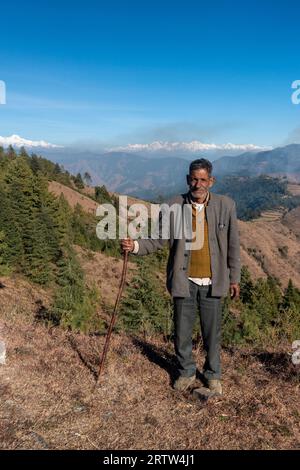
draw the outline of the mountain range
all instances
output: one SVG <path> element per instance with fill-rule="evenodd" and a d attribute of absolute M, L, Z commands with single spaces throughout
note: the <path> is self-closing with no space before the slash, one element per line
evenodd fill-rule
<path fill-rule="evenodd" d="M 143 198 L 155 200 L 160 196 L 165 197 L 183 190 L 185 186 L 185 176 L 188 171 L 189 162 L 202 156 L 213 162 L 213 173 L 219 178 L 227 175 L 234 176 L 258 176 L 263 174 L 275 177 L 285 177 L 291 182 L 300 182 L 300 144 L 292 144 L 282 147 L 255 152 L 255 146 L 243 146 L 251 150 L 241 153 L 236 153 L 239 146 L 232 144 L 224 144 L 222 148 L 208 149 L 197 141 L 188 143 L 167 143 L 157 142 L 149 145 L 131 146 L 130 145 L 123 147 L 125 151 L 112 151 L 106 152 L 94 150 L 83 150 L 78 147 L 63 147 L 43 141 L 31 141 L 14 135 L 8 138 L 0 138 L 0 144 L 10 144 L 17 147 L 24 146 L 28 151 L 32 151 L 64 166 L 66 170 L 73 174 L 89 172 L 93 185 L 105 185 L 108 190 Z M 223 152 L 228 149 L 228 155 L 219 156 L 219 152 Z M 201 147 L 202 151 L 195 151 Z"/>
<path fill-rule="evenodd" d="M 72 153 L 66 158 L 58 160 L 69 171 L 74 174 L 87 172 L 91 175 L 93 183 L 98 185 L 105 184 L 109 190 L 147 199 L 153 199 L 181 191 L 185 186 L 185 176 L 188 172 L 189 161 L 197 157 L 187 160 L 183 158 L 173 157 L 150 158 L 136 154 L 121 152 L 110 152 L 96 156 L 91 153 L 78 155 L 72 162 Z M 248 152 L 235 156 L 225 156 L 213 161 L 213 173 L 219 178 L 227 175 L 236 176 L 258 176 L 263 174 L 274 177 L 285 177 L 291 182 L 300 182 L 300 144 L 292 144 L 290 145 L 256 153 Z M 53 151 L 47 155 L 50 158 L 61 153 L 61 151 Z"/>
<path fill-rule="evenodd" d="M 292 182 L 300 182 L 300 144 L 291 144 L 284 147 L 280 147 L 270 150 L 254 153 L 255 154 L 247 152 L 237 157 L 225 156 L 214 162 L 214 173 L 220 175 L 232 175 L 255 176 L 263 174 L 275 177 L 285 177 Z"/>

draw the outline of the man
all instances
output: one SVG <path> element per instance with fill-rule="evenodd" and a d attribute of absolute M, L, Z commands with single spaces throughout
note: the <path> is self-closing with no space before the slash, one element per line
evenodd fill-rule
<path fill-rule="evenodd" d="M 121 241 L 122 248 L 138 255 L 146 255 L 162 248 L 168 241 L 170 250 L 167 271 L 167 287 L 174 300 L 174 324 L 175 328 L 174 345 L 179 367 L 179 376 L 173 385 L 176 390 L 183 391 L 189 388 L 194 382 L 196 378 L 196 366 L 192 353 L 192 336 L 196 315 L 197 305 L 200 309 L 200 321 L 206 358 L 203 370 L 203 374 L 207 385 L 212 391 L 222 395 L 220 354 L 221 336 L 222 298 L 230 291 L 231 299 L 239 297 L 240 267 L 240 247 L 235 202 L 229 197 L 209 192 L 216 179 L 212 176 L 212 163 L 203 158 L 191 162 L 187 178 L 188 192 L 172 199 L 168 204 L 181 204 L 182 208 L 186 204 L 192 205 L 192 221 L 193 235 L 201 227 L 202 239 L 195 249 L 191 243 L 188 247 L 187 240 L 183 237 L 179 239 L 174 237 L 174 224 L 170 223 L 170 230 L 169 239 L 141 239 L 137 241 L 128 238 Z"/>

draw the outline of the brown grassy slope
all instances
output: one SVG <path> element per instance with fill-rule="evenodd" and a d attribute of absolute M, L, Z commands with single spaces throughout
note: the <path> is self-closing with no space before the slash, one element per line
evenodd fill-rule
<path fill-rule="evenodd" d="M 297 237 L 300 242 L 300 206 L 293 209 L 284 216 L 282 220 L 283 224 L 290 228 Z"/>
<path fill-rule="evenodd" d="M 50 181 L 48 185 L 48 190 L 58 197 L 62 193 L 66 199 L 72 208 L 74 208 L 78 204 L 82 206 L 83 210 L 95 214 L 98 203 L 90 197 L 94 195 L 94 188 L 87 186 L 83 187 L 82 194 L 76 190 L 55 181 Z M 133 197 L 127 196 L 127 200 L 129 205 L 137 203 L 141 203 L 145 204 L 148 209 L 150 207 L 150 203 Z M 118 193 L 108 192 L 111 196 L 121 196 Z"/>
<path fill-rule="evenodd" d="M 300 195 L 300 184 L 289 183 L 287 187 L 288 191 L 293 195 Z"/>
<path fill-rule="evenodd" d="M 291 365 L 287 351 L 266 351 L 262 354 L 256 354 L 252 351 L 222 352 L 225 396 L 204 404 L 193 401 L 188 393 L 182 394 L 174 392 L 170 385 L 170 375 L 174 370 L 173 346 L 164 344 L 157 338 L 149 338 L 147 342 L 122 335 L 113 335 L 111 348 L 102 382 L 93 395 L 92 391 L 95 382 L 94 375 L 97 368 L 105 337 L 92 337 L 64 332 L 58 328 L 48 329 L 34 321 L 37 299 L 47 303 L 48 293 L 17 279 L 1 278 L 2 284 L 0 299 L 0 335 L 7 343 L 7 364 L 0 366 L 0 449 L 231 449 L 300 449 L 299 417 L 299 379 Z M 203 362 L 203 355 L 200 351 L 197 355 L 197 361 L 200 369 Z"/>
<path fill-rule="evenodd" d="M 91 286 L 94 282 L 100 292 L 101 300 L 101 304 L 112 307 L 114 305 L 117 295 L 122 272 L 123 260 L 112 257 L 109 257 L 100 252 L 93 253 L 78 246 L 74 246 L 82 267 L 85 273 L 87 285 Z M 136 264 L 132 263 L 129 258 L 128 265 L 127 279 L 126 283 L 128 285 L 136 268 Z"/>
<path fill-rule="evenodd" d="M 55 181 L 51 181 L 48 186 L 48 190 L 56 196 L 60 196 L 62 193 L 69 204 L 73 208 L 78 204 L 82 206 L 83 210 L 87 212 L 95 214 L 98 205 L 96 201 L 94 201 L 89 197 L 79 193 L 79 192 L 64 185 Z"/>
<path fill-rule="evenodd" d="M 291 230 L 290 226 L 284 225 L 283 220 L 276 220 L 266 221 L 262 218 L 255 221 L 245 222 L 239 221 L 239 225 L 241 249 L 241 257 L 242 263 L 248 266 L 253 278 L 264 277 L 268 274 L 277 277 L 282 283 L 282 287 L 286 288 L 289 278 L 291 278 L 295 286 L 300 288 L 300 242 L 295 233 Z"/>

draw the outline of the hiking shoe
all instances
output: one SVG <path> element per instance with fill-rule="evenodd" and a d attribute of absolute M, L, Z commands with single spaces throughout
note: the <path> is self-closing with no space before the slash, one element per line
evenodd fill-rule
<path fill-rule="evenodd" d="M 217 379 L 209 379 L 208 382 L 208 387 L 210 390 L 211 391 L 220 395 L 222 395 L 222 385 L 221 380 Z"/>
<path fill-rule="evenodd" d="M 196 375 L 192 375 L 194 376 L 187 377 L 183 376 L 179 376 L 174 383 L 173 388 L 178 391 L 184 391 L 188 389 L 195 381 L 196 379 Z"/>

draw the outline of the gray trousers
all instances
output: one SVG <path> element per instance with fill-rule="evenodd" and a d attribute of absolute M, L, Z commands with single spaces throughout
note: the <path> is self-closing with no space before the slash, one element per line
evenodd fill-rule
<path fill-rule="evenodd" d="M 222 310 L 221 297 L 211 297 L 211 286 L 200 286 L 189 280 L 190 293 L 191 297 L 174 297 L 174 322 L 175 330 L 174 343 L 177 359 L 179 363 L 179 375 L 188 377 L 196 374 L 196 364 L 193 357 L 192 350 L 192 336 L 194 324 L 196 319 L 197 307 L 200 307 L 200 322 L 204 347 L 206 354 L 206 358 L 203 370 L 203 374 L 206 379 L 221 379 L 221 373 L 220 355 L 221 337 L 221 332 Z"/>

